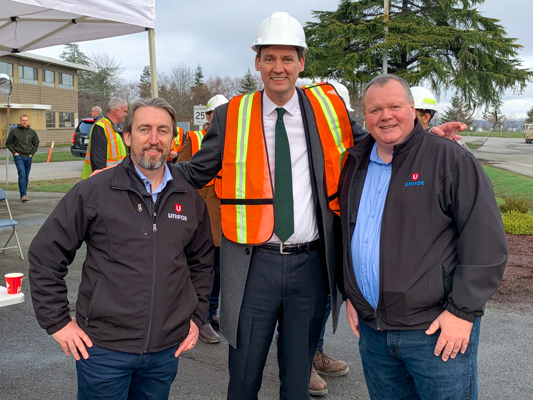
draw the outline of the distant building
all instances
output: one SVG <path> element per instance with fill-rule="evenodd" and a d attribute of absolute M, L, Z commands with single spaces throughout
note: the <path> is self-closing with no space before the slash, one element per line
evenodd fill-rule
<path fill-rule="evenodd" d="M 69 144 L 78 119 L 78 70 L 85 70 L 90 71 L 90 67 L 61 60 L 29 53 L 20 53 L 0 57 L 0 73 L 6 73 L 13 81 L 13 91 L 10 98 L 10 124 L 19 124 L 21 114 L 29 114 L 31 127 L 37 131 L 42 146 L 49 145 L 54 141 L 58 144 Z M 0 97 L 0 128 L 3 147 L 6 139 L 5 135 L 7 108 L 7 98 Z"/>

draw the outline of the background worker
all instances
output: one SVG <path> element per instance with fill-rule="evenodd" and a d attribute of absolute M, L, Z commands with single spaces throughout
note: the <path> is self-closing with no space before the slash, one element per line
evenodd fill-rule
<path fill-rule="evenodd" d="M 164 99 L 154 98 L 133 103 L 131 114 L 125 124 L 124 139 L 131 152 L 122 163 L 79 183 L 65 195 L 35 236 L 29 249 L 30 281 L 33 304 L 38 322 L 61 346 L 67 356 L 72 353 L 76 361 L 79 400 L 108 399 L 131 399 L 162 400 L 168 398 L 170 387 L 176 375 L 179 354 L 193 348 L 198 338 L 198 330 L 204 324 L 212 282 L 213 244 L 206 205 L 195 190 L 166 163 L 176 131 L 175 110 Z M 87 248 L 76 305 L 76 319 L 71 319 L 65 277 L 78 249 L 84 241 Z"/>
<path fill-rule="evenodd" d="M 185 141 L 186 137 L 186 135 L 184 129 L 180 127 L 177 127 L 176 130 L 177 130 L 177 134 L 175 140 L 174 138 L 173 146 L 167 161 L 171 162 L 173 164 L 177 162 L 178 155 Z"/>
<path fill-rule="evenodd" d="M 421 124 L 424 129 L 429 129 L 429 124 L 437 110 L 437 104 L 436 99 L 432 92 L 427 89 L 423 87 L 411 87 L 411 92 L 414 99 L 414 104 L 416 112 L 416 115 Z"/>
<path fill-rule="evenodd" d="M 29 201 L 27 194 L 27 190 L 32 162 L 33 156 L 36 152 L 39 146 L 39 139 L 35 130 L 31 129 L 29 122 L 30 121 L 29 116 L 24 114 L 20 118 L 20 124 L 14 129 L 10 131 L 6 143 L 6 147 L 13 155 L 18 175 L 18 184 L 21 202 L 25 202 Z"/>
<path fill-rule="evenodd" d="M 108 103 L 106 117 L 103 117 L 94 123 L 89 134 L 89 142 L 82 172 L 82 179 L 88 178 L 94 171 L 118 164 L 126 157 L 126 150 L 122 136 L 122 131 L 118 125 L 124 122 L 128 108 L 126 100 L 116 97 L 112 97 Z"/>
<path fill-rule="evenodd" d="M 214 184 L 209 184 L 198 191 L 205 201 L 207 205 L 211 223 L 211 229 L 215 245 L 215 255 L 214 270 L 215 274 L 212 292 L 209 298 L 209 310 L 207 316 L 207 322 L 200 331 L 200 339 L 206 343 L 212 344 L 220 342 L 220 337 L 214 329 L 220 329 L 220 324 L 218 314 L 219 299 L 220 293 L 220 252 L 221 230 L 220 198 L 217 195 Z M 187 136 L 178 158 L 178 162 L 189 161 L 192 156 L 201 148 L 201 141 L 198 132 L 194 132 Z M 228 102 L 226 97 L 220 94 L 213 97 L 207 102 L 206 113 L 207 125 L 211 122 L 214 111 L 217 107 Z"/>
<path fill-rule="evenodd" d="M 103 117 L 101 107 L 97 106 L 93 106 L 91 111 L 91 115 L 94 120 L 94 122 L 96 122 Z"/>

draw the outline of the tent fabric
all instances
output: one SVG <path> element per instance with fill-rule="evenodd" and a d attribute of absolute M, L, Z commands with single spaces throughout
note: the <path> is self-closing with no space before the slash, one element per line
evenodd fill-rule
<path fill-rule="evenodd" d="M 52 46 L 124 35 L 141 32 L 148 28 L 155 28 L 155 0 L 29 0 L 0 0 L 0 55 Z"/>

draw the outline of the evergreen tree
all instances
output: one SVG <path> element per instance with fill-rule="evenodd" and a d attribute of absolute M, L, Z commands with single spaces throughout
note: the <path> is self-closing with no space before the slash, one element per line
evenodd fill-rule
<path fill-rule="evenodd" d="M 78 44 L 72 43 L 74 44 L 65 44 L 63 52 L 58 56 L 63 60 L 70 62 L 88 66 L 90 65 L 90 61 L 88 57 L 81 51 Z"/>
<path fill-rule="evenodd" d="M 525 122 L 526 123 L 533 123 L 533 107 L 527 112 L 527 116 Z"/>
<path fill-rule="evenodd" d="M 140 83 L 138 84 L 139 92 L 139 96 L 142 98 L 150 98 L 151 96 L 151 81 L 150 68 L 147 64 L 147 66 L 145 66 L 142 73 L 140 77 Z"/>
<path fill-rule="evenodd" d="M 240 94 L 252 93 L 258 90 L 257 89 L 256 83 L 252 74 L 251 73 L 249 67 L 244 77 L 241 82 L 241 87 L 239 90 Z"/>
<path fill-rule="evenodd" d="M 433 91 L 439 95 L 441 91 L 454 88 L 468 104 L 477 104 L 491 109 L 500 107 L 502 93 L 509 88 L 520 93 L 533 77 L 533 71 L 521 67 L 516 53 L 521 47 L 514 38 L 508 38 L 504 29 L 496 19 L 483 16 L 475 7 L 485 0 L 390 0 L 390 21 L 386 23 L 383 14 L 383 0 L 341 0 L 336 11 L 313 11 L 318 22 L 308 23 L 305 29 L 309 51 L 306 57 L 306 70 L 300 75 L 315 78 L 331 78 L 352 83 L 359 90 L 374 77 L 382 73 L 382 62 L 384 51 L 388 53 L 388 72 L 404 77 L 412 86 L 428 81 Z M 386 24 L 389 30 L 385 40 L 384 33 Z"/>
<path fill-rule="evenodd" d="M 446 109 L 441 117 L 442 123 L 455 121 L 459 121 L 467 124 L 471 124 L 474 118 L 473 111 L 463 99 L 457 93 L 451 98 L 451 106 Z"/>
<path fill-rule="evenodd" d="M 195 87 L 199 87 L 203 85 L 204 83 L 203 81 L 204 77 L 202 68 L 199 62 L 198 65 L 195 71 L 195 81 L 194 85 Z"/>

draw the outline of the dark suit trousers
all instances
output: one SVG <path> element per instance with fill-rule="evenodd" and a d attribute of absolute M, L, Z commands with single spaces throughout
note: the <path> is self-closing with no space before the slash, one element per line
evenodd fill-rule
<path fill-rule="evenodd" d="M 230 346 L 229 353 L 229 365 L 230 379 L 228 393 L 228 400 L 256 400 L 261 386 L 264 367 L 277 323 L 279 323 L 278 358 L 280 381 L 280 399 L 300 400 L 309 398 L 309 384 L 312 361 L 316 350 L 325 311 L 327 291 L 327 282 L 320 251 L 303 252 L 298 254 L 286 255 L 255 247 L 251 262 L 239 318 L 236 349 Z"/>

